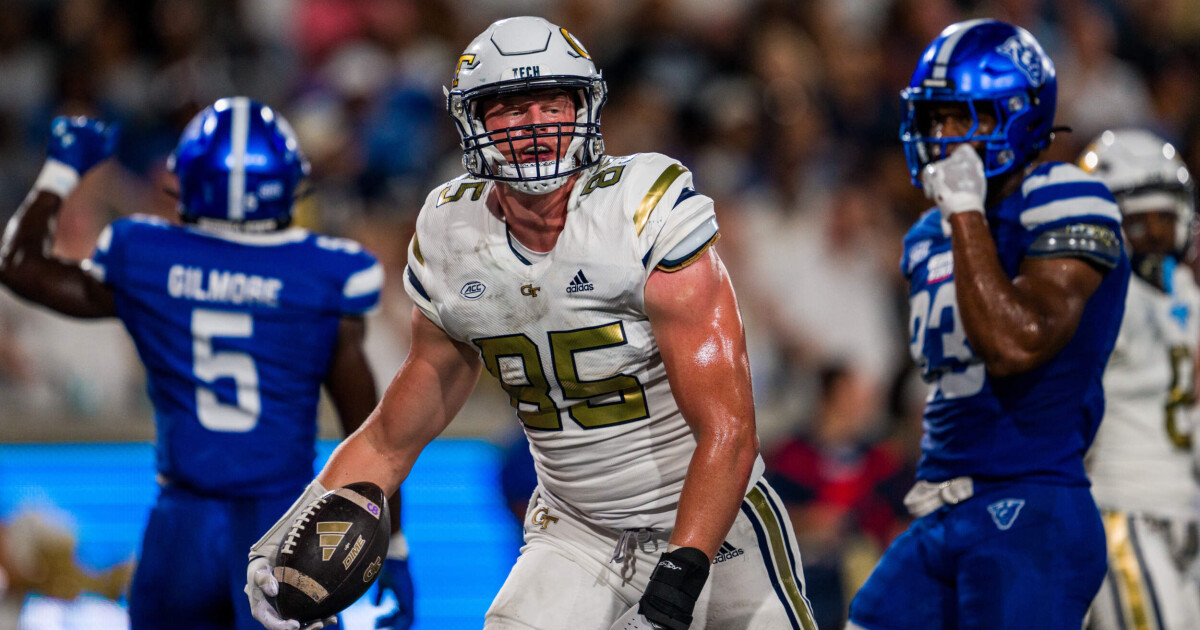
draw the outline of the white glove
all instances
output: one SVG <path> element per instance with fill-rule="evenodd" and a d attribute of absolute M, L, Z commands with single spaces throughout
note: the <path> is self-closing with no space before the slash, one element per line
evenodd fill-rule
<path fill-rule="evenodd" d="M 640 604 L 636 603 L 629 609 L 610 626 L 610 630 L 663 630 L 663 626 L 654 623 L 646 619 L 646 617 L 638 612 Z"/>
<path fill-rule="evenodd" d="M 272 573 L 280 544 L 299 513 L 314 501 L 328 492 L 321 484 L 314 480 L 290 508 L 263 537 L 252 546 L 249 553 L 249 563 L 247 569 L 247 584 L 244 591 L 248 597 L 252 615 L 269 630 L 317 630 L 336 623 L 336 617 L 332 617 L 309 624 L 302 629 L 299 620 L 283 619 L 267 598 L 278 596 L 279 585 Z"/>
<path fill-rule="evenodd" d="M 963 212 L 984 212 L 984 202 L 987 192 L 987 182 L 982 161 L 974 148 L 967 144 L 962 144 L 945 159 L 926 165 L 922 172 L 922 183 L 926 196 L 937 204 L 944 220 L 948 219 L 951 215 Z"/>

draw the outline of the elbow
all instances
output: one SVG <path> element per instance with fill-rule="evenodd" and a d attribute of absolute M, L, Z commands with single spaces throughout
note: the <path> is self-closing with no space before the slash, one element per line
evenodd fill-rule
<path fill-rule="evenodd" d="M 1036 352 L 1026 351 L 1016 347 L 1011 347 L 998 352 L 989 353 L 982 357 L 986 369 L 989 375 L 1001 378 L 1015 376 L 1032 370 L 1043 364 L 1049 357 Z"/>

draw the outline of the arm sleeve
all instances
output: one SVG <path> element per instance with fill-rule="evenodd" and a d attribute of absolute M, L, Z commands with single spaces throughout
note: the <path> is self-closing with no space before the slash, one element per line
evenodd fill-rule
<path fill-rule="evenodd" d="M 123 277 L 123 249 L 127 228 L 124 221 L 117 221 L 106 226 L 98 237 L 91 257 L 81 263 L 82 268 L 90 275 L 102 282 L 112 287 L 119 286 Z"/>
<path fill-rule="evenodd" d="M 340 306 L 343 315 L 361 315 L 369 313 L 378 308 L 380 295 L 384 280 L 384 272 L 382 267 L 374 257 L 366 252 L 363 252 L 356 257 L 357 269 L 351 272 L 346 278 L 343 284 Z"/>
<path fill-rule="evenodd" d="M 444 327 L 436 308 L 426 287 L 430 286 L 429 273 L 420 245 L 418 234 L 414 234 L 409 246 L 408 261 L 404 274 L 404 285 L 407 293 L 417 307 L 433 322 L 440 328 Z"/>
<path fill-rule="evenodd" d="M 1116 266 L 1121 258 L 1123 246 L 1120 212 L 1111 194 L 1101 181 L 1092 178 L 1074 166 L 1063 164 L 1055 167 L 1044 175 L 1031 177 L 1023 187 L 1027 205 L 1020 215 L 1021 224 L 1030 232 L 1031 240 L 1025 256 L 1035 258 L 1073 257 L 1083 259 L 1107 270 Z"/>
<path fill-rule="evenodd" d="M 655 267 L 670 271 L 681 269 L 696 259 L 716 240 L 718 233 L 713 201 L 695 190 L 690 172 L 673 160 L 661 173 L 641 200 L 635 215 L 635 226 L 641 227 L 638 236 L 647 276 Z M 639 217 L 645 222 L 639 226 Z"/>

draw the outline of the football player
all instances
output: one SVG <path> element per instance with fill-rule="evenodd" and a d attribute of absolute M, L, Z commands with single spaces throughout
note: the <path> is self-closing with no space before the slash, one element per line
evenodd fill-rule
<path fill-rule="evenodd" d="M 52 122 L 49 157 L 30 194 L 8 224 L 0 254 L 0 280 L 20 296 L 65 314 L 83 318 L 120 317 L 145 365 L 157 432 L 157 468 L 161 491 L 148 522 L 130 594 L 132 628 L 250 629 L 258 627 L 243 596 L 244 550 L 280 516 L 312 477 L 320 388 L 324 384 L 347 433 L 357 427 L 375 405 L 376 393 L 363 350 L 364 314 L 376 305 L 382 281 L 381 266 L 356 243 L 290 227 L 294 197 L 309 167 L 287 122 L 270 107 L 243 97 L 221 99 L 191 120 L 167 164 L 179 179 L 179 224 L 144 216 L 118 219 L 104 229 L 90 261 L 65 260 L 49 255 L 58 211 L 81 177 L 113 152 L 114 132 L 104 121 L 59 117 Z M 407 567 L 395 560 L 388 583 L 403 584 L 407 578 Z"/>
<path fill-rule="evenodd" d="M 984 18 L 950 25 L 926 48 L 902 97 L 906 110 L 901 132 L 912 179 L 937 205 L 918 220 L 905 237 L 902 270 L 910 282 L 910 350 L 930 387 L 924 414 L 924 434 L 916 484 L 904 501 L 916 521 L 893 542 L 851 604 L 849 627 L 892 630 L 954 628 L 1079 628 L 1105 573 L 1103 525 L 1089 489 L 1082 460 L 1104 411 L 1102 376 L 1120 324 L 1130 269 L 1122 244 L 1119 211 L 1107 187 L 1072 164 L 1038 162 L 1037 157 L 1053 138 L 1057 83 L 1054 66 L 1037 41 L 1023 28 Z"/>
<path fill-rule="evenodd" d="M 790 524 L 774 491 L 763 481 L 742 322 L 728 275 L 713 245 L 718 235 L 712 200 L 696 191 L 689 171 L 672 158 L 652 153 L 618 157 L 605 155 L 599 127 L 606 86 L 583 45 L 566 30 L 535 16 L 494 22 L 460 56 L 446 102 L 461 137 L 466 173 L 429 193 L 411 242 L 405 281 L 414 306 L 411 352 L 366 424 L 341 445 L 294 510 L 327 489 L 366 479 L 390 491 L 405 477 L 422 449 L 451 421 L 485 369 L 501 383 L 529 439 L 539 482 L 525 515 L 525 547 L 483 620 L 486 629 L 814 628 Z M 273 630 L 298 627 L 297 621 L 280 619 L 262 598 L 278 591 L 270 566 L 289 519 L 285 518 L 251 550 L 247 588 L 265 625 Z"/>
<path fill-rule="evenodd" d="M 1126 129 L 1103 132 L 1083 153 L 1078 165 L 1099 177 L 1110 188 L 1119 206 L 1133 270 L 1121 330 L 1104 376 L 1105 415 L 1086 460 L 1094 496 L 1103 516 L 1108 543 L 1108 573 L 1091 612 L 1090 626 L 1097 630 L 1148 627 L 1176 630 L 1200 628 L 1200 591 L 1187 575 L 1196 561 L 1200 495 L 1192 460 L 1195 352 L 1200 343 L 1200 294 L 1191 270 L 1182 262 L 1192 241 L 1195 190 L 1188 170 L 1172 145 L 1145 130 Z"/>

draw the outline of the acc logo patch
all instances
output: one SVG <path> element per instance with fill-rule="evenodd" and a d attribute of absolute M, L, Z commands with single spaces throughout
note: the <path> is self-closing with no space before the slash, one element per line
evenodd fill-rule
<path fill-rule="evenodd" d="M 1045 82 L 1044 70 L 1040 61 L 1040 57 L 1033 48 L 1022 41 L 1018 36 L 1014 35 L 1008 39 L 995 50 L 1010 58 L 1020 71 L 1036 86 L 1040 86 Z"/>
<path fill-rule="evenodd" d="M 476 281 L 468 281 L 460 290 L 460 294 L 464 297 L 471 300 L 478 299 L 483 294 L 487 287 L 482 282 Z"/>
<path fill-rule="evenodd" d="M 1007 530 L 1011 528 L 1018 516 L 1021 509 L 1025 504 L 1025 500 L 1021 499 L 1009 498 L 998 501 L 988 505 L 987 509 L 999 530 Z"/>

